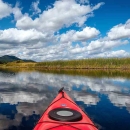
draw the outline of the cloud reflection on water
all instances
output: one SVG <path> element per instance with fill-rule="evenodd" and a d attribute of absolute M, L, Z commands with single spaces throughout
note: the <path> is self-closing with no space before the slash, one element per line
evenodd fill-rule
<path fill-rule="evenodd" d="M 7 118 L 6 117 L 6 116 L 1 113 L 0 118 L 2 121 L 0 124 L 0 129 L 4 129 L 7 128 L 12 125 L 18 126 L 21 123 L 23 116 L 27 117 L 35 112 L 35 114 L 39 115 L 43 114 L 42 113 L 50 103 L 55 96 L 56 96 L 57 92 L 61 87 L 65 87 L 65 89 L 69 94 L 75 101 L 79 101 L 89 106 L 93 105 L 97 105 L 97 103 L 101 101 L 100 97 L 98 96 L 101 94 L 105 94 L 108 98 L 112 104 L 118 107 L 126 107 L 129 112 L 130 112 L 130 87 L 120 85 L 120 81 L 121 82 L 125 83 L 126 79 L 114 78 L 116 79 L 106 78 L 94 78 L 79 76 L 62 75 L 52 74 L 47 74 L 36 72 L 22 72 L 14 74 L 2 73 L 0 71 L 0 102 L 1 104 L 6 103 L 15 104 L 16 106 L 17 113 L 15 115 L 15 120 L 11 120 Z M 118 84 L 114 83 L 118 81 Z"/>
<path fill-rule="evenodd" d="M 112 92 L 108 94 L 108 97 L 111 102 L 112 103 L 116 106 L 119 107 L 126 107 L 128 110 L 129 112 L 130 106 L 130 94 L 125 94 Z"/>
<path fill-rule="evenodd" d="M 100 100 L 98 96 L 94 94 L 84 93 L 86 92 L 82 92 L 80 93 L 75 93 L 73 94 L 74 98 L 76 101 L 81 101 L 85 103 L 83 104 L 92 105 L 96 105 L 97 103 L 98 101 L 99 103 L 99 99 Z"/>
<path fill-rule="evenodd" d="M 53 87 L 52 88 L 57 90 L 62 87 L 65 87 L 65 89 L 70 91 L 73 90 L 73 87 L 79 88 L 80 90 L 84 91 L 84 94 L 82 95 L 75 91 L 76 92 L 72 92 L 72 97 L 76 99 L 76 100 L 80 100 L 86 102 L 86 98 L 91 98 L 88 100 L 92 100 L 96 97 L 94 96 L 89 94 L 87 95 L 86 91 L 90 90 L 95 92 L 98 93 L 107 93 L 109 99 L 112 100 L 114 99 L 109 97 L 112 95 L 120 98 L 121 95 L 129 100 L 130 95 L 125 96 L 123 92 L 124 90 L 126 91 L 130 91 L 130 88 L 114 84 L 113 79 L 103 78 L 91 78 L 87 77 L 75 76 L 47 74 L 35 72 L 28 73 L 22 72 L 23 73 L 19 73 L 12 76 L 7 76 L 6 78 L 4 77 L 0 74 L 0 90 L 2 93 L 0 96 L 2 100 L 1 103 L 6 103 L 17 104 L 17 102 L 22 102 L 35 103 L 40 100 L 44 100 L 46 98 L 45 91 L 47 92 L 49 87 Z M 125 83 L 125 80 L 123 78 L 122 80 L 117 78 L 116 82 L 124 81 Z M 97 100 L 98 103 L 99 99 L 98 97 L 96 98 L 98 99 L 94 100 L 94 105 L 96 100 Z M 125 106 L 124 102 L 121 102 L 123 106 Z M 119 95 L 118 93 L 120 92 L 121 94 Z M 116 100 L 115 97 L 114 100 Z"/>

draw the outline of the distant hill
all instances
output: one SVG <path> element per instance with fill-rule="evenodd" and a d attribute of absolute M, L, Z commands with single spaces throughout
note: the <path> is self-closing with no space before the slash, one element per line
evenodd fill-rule
<path fill-rule="evenodd" d="M 0 57 L 0 64 L 5 63 L 16 61 L 21 61 L 19 60 L 26 62 L 35 62 L 31 60 L 27 60 L 23 59 L 25 60 L 15 57 L 16 56 L 3 55 L 5 56 Z"/>

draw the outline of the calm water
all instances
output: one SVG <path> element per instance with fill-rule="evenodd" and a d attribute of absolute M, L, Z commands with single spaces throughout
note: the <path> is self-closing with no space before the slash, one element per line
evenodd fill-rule
<path fill-rule="evenodd" d="M 77 104 L 85 110 L 94 122 L 98 125 L 101 130 L 130 130 L 130 79 L 117 77 L 113 78 L 107 77 L 99 78 L 95 78 L 84 76 L 80 76 L 76 75 L 74 76 L 62 74 L 41 73 L 39 72 L 17 72 L 19 73 L 0 71 L 0 130 L 32 130 L 35 124 L 40 117 L 40 116 L 56 95 L 58 90 L 62 87 L 64 87 L 67 93 L 75 100 Z"/>

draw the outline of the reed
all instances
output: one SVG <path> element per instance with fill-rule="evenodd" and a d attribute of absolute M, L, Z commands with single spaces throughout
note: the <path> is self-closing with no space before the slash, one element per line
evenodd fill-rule
<path fill-rule="evenodd" d="M 64 61 L 66 60 L 53 61 L 37 62 L 28 62 L 20 61 L 10 62 L 6 64 L 0 64 L 0 68 L 31 68 L 48 69 L 121 69 L 126 70 L 130 69 L 130 58 L 97 58 L 93 59 L 89 59 L 73 60 L 68 60 Z"/>
<path fill-rule="evenodd" d="M 60 68 L 63 69 L 130 69 L 130 58 L 96 58 L 94 59 L 88 59 L 76 60 L 60 61 L 52 61 L 44 62 L 40 62 L 36 64 L 36 67 L 40 67 L 54 69 L 52 68 L 57 69 L 55 68 L 60 69 Z"/>

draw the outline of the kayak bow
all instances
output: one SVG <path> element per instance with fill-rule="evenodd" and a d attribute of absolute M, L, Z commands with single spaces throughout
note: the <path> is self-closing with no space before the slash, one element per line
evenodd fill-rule
<path fill-rule="evenodd" d="M 81 108 L 79 108 L 75 102 L 63 91 L 63 87 L 62 89 L 60 89 L 58 94 L 57 97 L 56 97 L 45 111 L 44 113 L 36 125 L 34 129 L 35 130 L 98 130 L 97 128 L 90 119 Z"/>

